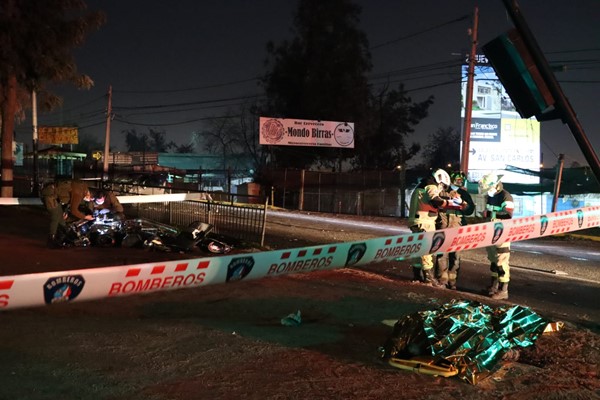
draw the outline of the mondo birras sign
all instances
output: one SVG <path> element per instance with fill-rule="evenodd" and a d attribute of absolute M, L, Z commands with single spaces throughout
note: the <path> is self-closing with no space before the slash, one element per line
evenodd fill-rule
<path fill-rule="evenodd" d="M 318 147 L 354 148 L 354 123 L 348 122 L 321 121 L 315 120 L 287 119 L 260 117 L 260 145 L 267 145 L 307 146 Z"/>

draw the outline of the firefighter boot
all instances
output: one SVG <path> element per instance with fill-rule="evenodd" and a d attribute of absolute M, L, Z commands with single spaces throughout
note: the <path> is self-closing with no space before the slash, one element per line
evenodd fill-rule
<path fill-rule="evenodd" d="M 497 292 L 492 295 L 491 296 L 492 299 L 497 300 L 504 300 L 508 299 L 508 282 L 502 282 L 504 283 L 500 283 Z"/>
<path fill-rule="evenodd" d="M 424 280 L 423 271 L 421 267 L 416 267 L 414 266 L 412 267 L 413 271 L 413 282 L 423 282 Z"/>
<path fill-rule="evenodd" d="M 490 297 L 491 296 L 495 294 L 498 292 L 499 284 L 498 277 L 494 276 L 492 276 L 491 279 L 491 283 L 489 287 L 487 289 L 487 293 Z"/>
<path fill-rule="evenodd" d="M 429 286 L 438 287 L 445 287 L 445 285 L 440 283 L 434 276 L 433 272 L 433 268 L 428 270 L 423 270 L 423 283 Z"/>
<path fill-rule="evenodd" d="M 499 283 L 498 278 L 498 265 L 495 263 L 491 263 L 490 268 L 490 270 L 492 274 L 491 280 L 491 284 L 487 289 L 487 293 L 490 297 L 491 296 L 497 292 Z"/>

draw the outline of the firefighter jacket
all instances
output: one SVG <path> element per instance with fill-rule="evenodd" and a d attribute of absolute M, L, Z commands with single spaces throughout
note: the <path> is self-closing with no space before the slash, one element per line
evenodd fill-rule
<path fill-rule="evenodd" d="M 513 214 L 514 208 L 514 203 L 512 195 L 506 190 L 502 189 L 497 193 L 493 196 L 486 195 L 486 209 L 484 212 L 484 216 L 486 220 L 491 221 L 501 219 L 511 219 Z"/>
<path fill-rule="evenodd" d="M 438 215 L 439 208 L 446 204 L 446 201 L 440 197 L 440 190 L 437 184 L 429 184 L 422 188 L 417 186 L 412 195 L 411 198 L 408 223 L 409 227 L 417 225 L 425 219 L 435 221 Z"/>

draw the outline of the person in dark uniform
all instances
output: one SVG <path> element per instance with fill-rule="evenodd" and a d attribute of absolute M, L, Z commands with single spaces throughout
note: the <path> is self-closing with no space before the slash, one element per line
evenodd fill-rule
<path fill-rule="evenodd" d="M 96 192 L 93 200 L 90 204 L 92 207 L 92 211 L 95 216 L 100 215 L 111 214 L 113 218 L 121 220 L 125 220 L 124 209 L 122 205 L 113 191 L 100 189 Z"/>
<path fill-rule="evenodd" d="M 62 247 L 63 240 L 67 230 L 66 220 L 70 217 L 78 219 L 92 220 L 95 218 L 91 215 L 86 215 L 81 208 L 83 202 L 92 202 L 92 197 L 87 184 L 83 181 L 79 180 L 58 180 L 45 186 L 41 191 L 41 195 L 43 203 L 50 216 L 50 223 L 48 240 L 47 245 L 51 248 L 57 248 Z"/>

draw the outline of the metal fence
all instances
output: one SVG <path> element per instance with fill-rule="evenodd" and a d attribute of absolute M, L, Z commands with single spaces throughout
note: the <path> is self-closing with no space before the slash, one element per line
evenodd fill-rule
<path fill-rule="evenodd" d="M 229 203 L 221 203 L 206 201 L 179 201 L 173 202 L 139 203 L 124 205 L 126 216 L 133 218 L 145 218 L 150 220 L 175 226 L 180 228 L 185 227 L 196 221 L 204 222 L 213 225 L 212 232 L 229 236 L 238 240 L 256 244 L 264 245 L 265 222 L 266 218 L 265 206 L 251 206 Z"/>
<path fill-rule="evenodd" d="M 407 177 L 405 173 L 399 170 L 387 171 L 368 171 L 348 173 L 342 173 L 287 169 L 269 171 L 264 177 L 266 182 L 271 185 L 271 201 L 273 205 L 288 208 L 319 212 L 362 215 L 405 216 L 406 202 L 404 191 L 406 187 Z"/>

